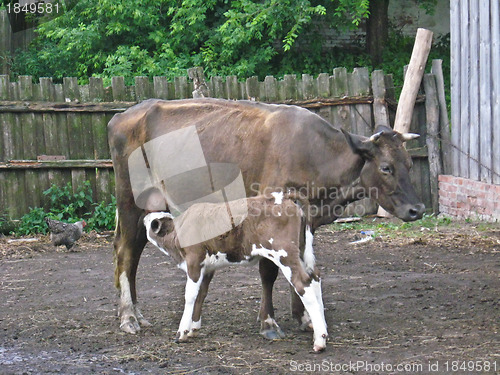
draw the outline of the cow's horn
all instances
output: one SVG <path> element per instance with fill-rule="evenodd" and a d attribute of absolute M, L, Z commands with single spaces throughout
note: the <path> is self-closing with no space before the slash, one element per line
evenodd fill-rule
<path fill-rule="evenodd" d="M 374 134 L 368 139 L 372 142 L 376 142 L 380 137 L 383 133 L 382 131 L 379 132 Z"/>
<path fill-rule="evenodd" d="M 409 141 L 417 138 L 421 136 L 419 134 L 411 133 L 403 133 L 402 136 L 403 141 Z"/>

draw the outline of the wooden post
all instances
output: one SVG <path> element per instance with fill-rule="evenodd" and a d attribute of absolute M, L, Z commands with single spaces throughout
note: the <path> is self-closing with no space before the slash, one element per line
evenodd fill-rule
<path fill-rule="evenodd" d="M 430 187 L 432 202 L 433 213 L 438 214 L 438 204 L 439 200 L 438 195 L 438 177 L 442 172 L 438 135 L 439 133 L 439 109 L 436 86 L 434 75 L 430 74 L 426 74 L 424 77 L 424 87 L 426 98 L 425 103 L 427 127 L 427 135 L 426 142 L 428 149 L 428 153 L 430 173 Z"/>
<path fill-rule="evenodd" d="M 409 133 L 415 101 L 419 90 L 428 56 L 430 51 L 433 33 L 429 30 L 418 28 L 414 46 L 406 74 L 395 117 L 394 130 L 401 133 Z M 388 213 L 380 207 L 377 216 L 388 217 Z"/>
<path fill-rule="evenodd" d="M 441 149 L 443 165 L 443 174 L 452 174 L 452 152 L 451 139 L 445 92 L 444 79 L 442 69 L 442 60 L 438 59 L 434 59 L 432 62 L 432 68 L 431 73 L 435 76 L 440 117 L 439 115 L 440 130 L 439 132 L 442 140 L 441 145 Z"/>
<path fill-rule="evenodd" d="M 415 100 L 422 80 L 426 63 L 431 46 L 433 33 L 429 30 L 418 28 L 415 43 L 399 100 L 395 119 L 394 130 L 403 133 L 409 132 Z"/>

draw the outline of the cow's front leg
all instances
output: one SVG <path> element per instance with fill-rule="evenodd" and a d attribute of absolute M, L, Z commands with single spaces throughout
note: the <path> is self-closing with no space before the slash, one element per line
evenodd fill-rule
<path fill-rule="evenodd" d="M 197 337 L 198 331 L 201 327 L 201 318 L 202 308 L 203 304 L 208 292 L 209 285 L 214 275 L 214 271 L 204 273 L 203 278 L 197 298 L 194 306 L 194 310 L 192 319 L 192 323 L 190 331 L 188 334 L 189 337 Z"/>
<path fill-rule="evenodd" d="M 204 267 L 200 267 L 198 262 L 198 265 L 187 266 L 187 278 L 185 290 L 185 303 L 184 310 L 176 337 L 175 343 L 184 342 L 188 340 L 188 335 L 191 329 L 193 322 L 192 318 L 194 310 L 194 306 L 199 294 L 201 285 L 204 277 Z"/>
<path fill-rule="evenodd" d="M 272 340 L 285 337 L 285 335 L 274 319 L 274 309 L 272 299 L 273 286 L 279 272 L 279 268 L 271 261 L 265 258 L 262 258 L 259 263 L 259 269 L 262 285 L 262 292 L 261 305 L 259 314 L 259 318 L 261 325 L 260 333 L 267 339 Z"/>

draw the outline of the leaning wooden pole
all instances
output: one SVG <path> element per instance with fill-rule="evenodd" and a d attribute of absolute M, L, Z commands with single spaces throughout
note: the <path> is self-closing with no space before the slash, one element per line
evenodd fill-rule
<path fill-rule="evenodd" d="M 424 73 L 425 67 L 431 47 L 433 32 L 427 29 L 419 28 L 417 31 L 415 42 L 410 61 L 405 77 L 401 94 L 399 100 L 394 123 L 394 130 L 403 133 L 408 133 L 410 129 L 411 121 L 416 98 L 421 84 Z M 379 207 L 378 216 L 387 217 L 389 215 L 383 208 Z"/>
<path fill-rule="evenodd" d="M 415 42 L 407 72 L 406 73 L 402 90 L 399 100 L 394 123 L 394 130 L 403 133 L 409 132 L 415 102 L 421 83 L 429 53 L 431 48 L 433 32 L 426 29 L 419 28 L 417 31 Z"/>

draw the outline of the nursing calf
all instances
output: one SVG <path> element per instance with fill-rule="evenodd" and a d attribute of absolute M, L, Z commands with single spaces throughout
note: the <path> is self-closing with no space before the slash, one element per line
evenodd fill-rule
<path fill-rule="evenodd" d="M 175 341 L 181 342 L 196 334 L 201 325 L 201 313 L 202 305 L 208 291 L 208 287 L 216 269 L 231 264 L 254 264 L 262 258 L 266 258 L 278 266 L 301 300 L 308 314 L 314 333 L 314 351 L 322 351 L 326 348 L 327 330 L 324 314 L 319 273 L 315 265 L 312 243 L 313 238 L 308 218 L 308 200 L 281 193 L 274 193 L 223 203 L 199 203 L 192 206 L 180 216 L 175 218 L 168 212 L 156 212 L 148 214 L 144 220 L 148 239 L 159 248 L 170 255 L 187 275 L 185 294 L 185 306 Z M 261 333 L 266 335 L 266 330 L 282 333 L 272 316 L 268 314 L 269 309 L 262 309 L 259 317 L 261 321 Z M 230 212 L 231 226 L 228 232 L 210 239 L 210 233 L 220 233 L 221 221 L 217 218 L 226 217 Z M 193 237 L 197 238 L 201 242 L 193 241 Z"/>

